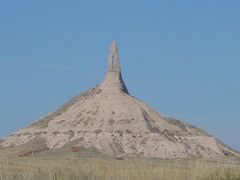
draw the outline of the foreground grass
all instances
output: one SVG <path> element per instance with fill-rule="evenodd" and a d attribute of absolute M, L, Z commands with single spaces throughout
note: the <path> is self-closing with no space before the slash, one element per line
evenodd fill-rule
<path fill-rule="evenodd" d="M 103 180 L 176 180 L 240 180 L 240 165 L 235 163 L 227 162 L 222 163 L 218 162 L 201 161 L 197 160 L 193 161 L 181 160 L 170 161 L 162 160 L 149 160 L 143 159 L 125 160 L 119 161 L 111 159 L 93 158 L 65 158 L 59 159 L 55 158 L 27 157 L 29 158 L 0 159 L 0 180 Z"/>

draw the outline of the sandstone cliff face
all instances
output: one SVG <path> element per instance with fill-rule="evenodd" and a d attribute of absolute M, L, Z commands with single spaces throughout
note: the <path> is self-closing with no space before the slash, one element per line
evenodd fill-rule
<path fill-rule="evenodd" d="M 73 99 L 58 110 L 26 128 L 22 129 L 6 138 L 0 143 L 2 148 L 13 147 L 25 144 L 33 140 L 39 139 L 44 140 L 49 149 L 55 149 L 60 148 L 70 142 L 74 142 L 74 146 L 81 146 L 86 148 L 95 147 L 101 152 L 112 156 L 143 157 L 176 158 L 198 157 L 211 158 L 238 157 L 238 153 L 221 143 L 214 137 L 195 127 L 174 119 L 164 117 L 150 107 L 134 97 L 130 96 L 122 78 L 120 65 L 118 58 L 118 52 L 116 42 L 111 47 L 109 58 L 109 68 L 103 83 L 92 89 Z"/>

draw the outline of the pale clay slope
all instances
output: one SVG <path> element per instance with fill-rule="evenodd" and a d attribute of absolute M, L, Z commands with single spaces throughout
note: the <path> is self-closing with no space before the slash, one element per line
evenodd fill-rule
<path fill-rule="evenodd" d="M 40 138 L 45 139 L 48 148 L 53 149 L 60 148 L 71 141 L 75 142 L 74 146 L 93 147 L 106 154 L 116 156 L 132 156 L 170 158 L 178 158 L 195 157 L 212 158 L 235 157 L 239 156 L 236 152 L 223 144 L 213 137 L 199 129 L 183 122 L 164 117 L 142 102 L 129 95 L 128 91 L 122 79 L 120 67 L 118 59 L 117 45 L 113 42 L 109 57 L 109 68 L 107 74 L 103 83 L 98 86 L 75 98 L 58 110 L 37 122 L 24 129 L 22 129 L 8 137 L 1 143 L 1 147 L 13 147 L 25 144 L 33 140 Z"/>

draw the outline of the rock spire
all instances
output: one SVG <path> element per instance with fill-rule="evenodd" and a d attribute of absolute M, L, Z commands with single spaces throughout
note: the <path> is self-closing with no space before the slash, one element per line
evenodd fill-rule
<path fill-rule="evenodd" d="M 117 43 L 115 40 L 111 45 L 109 54 L 108 65 L 108 69 L 104 82 L 100 85 L 102 90 L 109 91 L 107 92 L 112 93 L 123 92 L 129 94 L 126 86 L 123 80 L 121 72 L 121 68 L 119 60 L 118 49 Z"/>
<path fill-rule="evenodd" d="M 111 72 L 120 72 L 121 70 L 119 62 L 118 48 L 117 43 L 118 42 L 114 41 L 111 46 L 110 49 L 108 64 L 109 63 L 108 71 Z"/>
<path fill-rule="evenodd" d="M 20 130 L 0 141 L 0 151 L 5 148 L 4 152 L 9 151 L 19 157 L 32 156 L 57 157 L 60 152 L 66 154 L 71 152 L 70 156 L 83 157 L 87 156 L 96 157 L 106 157 L 106 155 L 118 158 L 138 157 L 171 159 L 188 158 L 199 158 L 219 160 L 225 159 L 232 160 L 240 158 L 240 154 L 222 143 L 218 139 L 198 128 L 181 121 L 172 118 L 168 118 L 160 114 L 148 105 L 134 97 L 129 95 L 121 75 L 121 70 L 118 55 L 117 42 L 113 42 L 110 49 L 109 60 L 109 68 L 107 71 L 105 79 L 100 85 L 85 92 L 69 101 L 59 109 L 51 113 L 27 127 Z"/>

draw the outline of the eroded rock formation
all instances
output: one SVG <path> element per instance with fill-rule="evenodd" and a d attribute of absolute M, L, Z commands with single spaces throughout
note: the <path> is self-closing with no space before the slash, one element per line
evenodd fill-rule
<path fill-rule="evenodd" d="M 237 152 L 226 146 L 214 137 L 195 127 L 187 124 L 184 122 L 169 118 L 163 116 L 141 101 L 131 96 L 128 91 L 122 77 L 118 54 L 118 49 L 115 41 L 110 49 L 108 70 L 105 79 L 101 84 L 74 98 L 61 108 L 26 128 L 20 130 L 4 139 L 1 143 L 1 148 L 13 147 L 26 144 L 32 140 L 40 139 L 45 141 L 47 148 L 52 149 L 57 149 L 62 147 L 69 142 L 73 142 L 74 146 L 86 148 L 95 147 L 101 152 L 112 156 L 145 157 L 174 158 L 200 157 L 207 158 L 214 158 L 235 157 L 239 156 Z"/>

